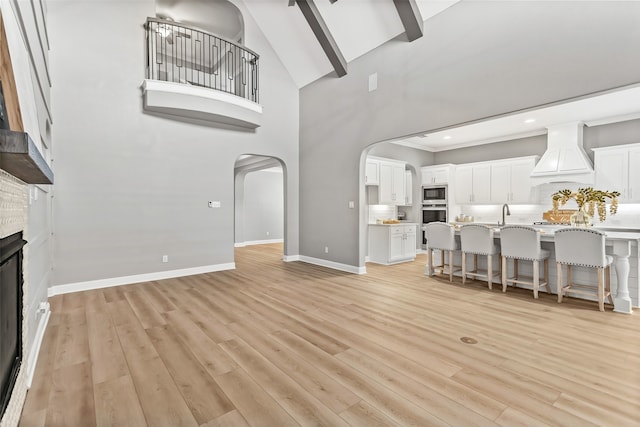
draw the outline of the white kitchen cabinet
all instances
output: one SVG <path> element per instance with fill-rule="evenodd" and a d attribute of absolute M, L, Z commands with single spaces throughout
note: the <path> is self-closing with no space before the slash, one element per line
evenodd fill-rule
<path fill-rule="evenodd" d="M 388 161 L 380 161 L 379 176 L 379 204 L 384 205 L 403 205 L 405 202 L 405 163 Z"/>
<path fill-rule="evenodd" d="M 365 180 L 365 185 L 379 185 L 379 167 L 380 161 L 372 159 L 366 159 Z"/>
<path fill-rule="evenodd" d="M 417 224 L 413 223 L 386 225 L 369 224 L 369 261 L 372 262 L 386 265 L 414 260 L 416 256 L 416 228 Z"/>
<path fill-rule="evenodd" d="M 491 203 L 537 203 L 537 190 L 532 184 L 530 178 L 531 173 L 534 169 L 537 157 L 532 155 L 531 157 L 511 159 L 491 163 L 490 194 Z"/>
<path fill-rule="evenodd" d="M 640 202 L 640 144 L 629 144 L 619 146 L 599 148 L 593 149 L 595 156 L 595 170 L 596 188 L 600 190 L 609 191 L 619 191 L 621 195 L 618 200 L 622 203 L 631 203 Z"/>
<path fill-rule="evenodd" d="M 411 206 L 413 203 L 413 181 L 411 171 L 407 170 L 405 170 L 405 201 L 404 206 Z"/>
<path fill-rule="evenodd" d="M 460 204 L 481 203 L 487 203 L 491 202 L 491 165 L 488 163 L 477 163 L 479 164 L 457 165 L 455 172 L 455 186 L 456 202 Z"/>
<path fill-rule="evenodd" d="M 451 178 L 454 169 L 454 165 L 450 164 L 445 164 L 441 165 L 421 167 L 421 181 L 422 185 L 448 184 Z"/>

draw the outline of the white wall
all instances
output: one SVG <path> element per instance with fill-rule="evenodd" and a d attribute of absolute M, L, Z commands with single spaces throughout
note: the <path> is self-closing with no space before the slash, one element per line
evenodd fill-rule
<path fill-rule="evenodd" d="M 248 173 L 245 178 L 244 185 L 244 209 L 243 213 L 244 219 L 244 243 L 283 239 L 283 226 L 284 220 L 283 177 L 282 170 L 277 171 L 271 170 L 263 170 Z M 238 241 L 235 243 L 243 243 Z"/>
<path fill-rule="evenodd" d="M 92 282 L 101 279 L 112 279 L 192 268 L 226 266 L 234 261 L 234 164 L 240 154 L 247 153 L 276 157 L 286 165 L 287 211 L 285 253 L 298 254 L 298 90 L 240 1 L 236 3 L 245 16 L 245 45 L 260 54 L 260 101 L 264 108 L 263 125 L 254 132 L 226 129 L 167 119 L 143 113 L 140 85 L 145 77 L 144 24 L 147 17 L 155 15 L 155 4 L 152 0 L 129 2 L 71 0 L 49 4 L 49 15 L 55 125 L 54 132 L 57 173 L 54 226 L 56 233 L 54 256 L 54 285 Z M 221 208 L 208 208 L 207 201 L 220 201 Z M 162 255 L 168 255 L 169 263 L 161 263 Z M 96 31 L 100 26 L 111 30 Z"/>

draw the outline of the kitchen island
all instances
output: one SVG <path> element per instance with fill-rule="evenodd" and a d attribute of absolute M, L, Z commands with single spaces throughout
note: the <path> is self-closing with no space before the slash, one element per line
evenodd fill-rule
<path fill-rule="evenodd" d="M 407 222 L 400 222 L 385 224 L 369 224 L 368 243 L 368 261 L 380 264 L 389 265 L 398 263 L 411 261 L 416 258 L 416 253 L 417 223 Z"/>
<path fill-rule="evenodd" d="M 614 258 L 611 273 L 611 291 L 614 298 L 614 311 L 628 314 L 632 313 L 632 307 L 640 307 L 640 276 L 639 271 L 640 257 L 638 249 L 640 242 L 640 231 L 631 229 L 627 230 L 599 228 L 593 228 L 606 234 L 606 253 Z M 550 267 L 549 280 L 550 288 L 557 292 L 557 278 L 555 266 L 555 258 L 554 235 L 555 231 L 567 226 L 535 225 L 534 228 L 541 230 L 541 242 L 543 249 L 549 250 L 551 255 L 549 259 Z M 596 275 L 592 268 L 573 267 L 573 277 L 576 282 L 595 286 L 597 282 Z M 519 271 L 523 276 L 532 274 L 532 268 L 531 263 L 521 261 Z M 496 243 L 499 244 L 500 228 L 495 226 L 494 233 Z M 461 261 L 459 255 L 453 259 L 458 265 Z M 431 273 L 425 270 L 426 275 Z M 455 233 L 459 236 L 459 230 Z"/>

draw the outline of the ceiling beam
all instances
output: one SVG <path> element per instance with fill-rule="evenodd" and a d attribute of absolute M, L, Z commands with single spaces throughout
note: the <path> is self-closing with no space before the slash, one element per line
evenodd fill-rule
<path fill-rule="evenodd" d="M 338 76 L 341 77 L 347 74 L 347 63 L 315 4 L 313 0 L 295 0 L 316 37 L 332 65 Z"/>
<path fill-rule="evenodd" d="M 423 36 L 423 21 L 416 0 L 393 0 L 395 6 L 406 32 L 409 42 L 413 41 Z"/>

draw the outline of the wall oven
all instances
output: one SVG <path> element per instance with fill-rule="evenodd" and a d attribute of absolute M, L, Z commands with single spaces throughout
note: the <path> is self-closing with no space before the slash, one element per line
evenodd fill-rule
<path fill-rule="evenodd" d="M 423 205 L 422 210 L 422 225 L 432 222 L 447 222 L 447 205 L 433 204 Z M 426 249 L 426 232 L 422 229 L 422 245 L 423 249 Z"/>
<path fill-rule="evenodd" d="M 426 186 L 422 187 L 422 201 L 423 205 L 434 205 L 432 204 L 447 205 L 447 185 L 437 185 L 435 186 Z"/>

